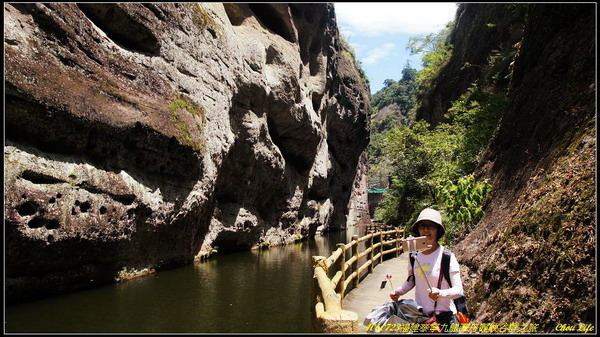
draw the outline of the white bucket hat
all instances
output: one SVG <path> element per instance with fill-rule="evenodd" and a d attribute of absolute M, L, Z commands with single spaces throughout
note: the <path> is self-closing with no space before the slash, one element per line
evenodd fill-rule
<path fill-rule="evenodd" d="M 442 223 L 442 218 L 440 213 L 436 210 L 430 208 L 426 208 L 420 212 L 418 218 L 412 226 L 412 231 L 415 236 L 419 236 L 418 225 L 420 221 L 428 220 L 434 222 L 439 226 L 438 231 L 438 239 L 442 237 L 445 233 L 445 229 Z"/>

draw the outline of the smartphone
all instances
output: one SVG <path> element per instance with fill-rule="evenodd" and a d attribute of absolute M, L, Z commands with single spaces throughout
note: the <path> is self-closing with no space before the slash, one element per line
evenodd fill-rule
<path fill-rule="evenodd" d="M 402 243 L 403 251 L 406 252 L 418 251 L 427 249 L 431 247 L 430 245 L 426 243 L 426 239 L 425 235 L 420 237 L 409 237 L 405 239 L 402 240 Z"/>

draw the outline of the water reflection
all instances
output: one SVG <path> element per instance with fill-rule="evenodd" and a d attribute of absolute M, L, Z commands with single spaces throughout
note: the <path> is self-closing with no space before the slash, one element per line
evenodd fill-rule
<path fill-rule="evenodd" d="M 354 233 L 362 235 L 357 227 L 347 231 L 332 233 L 299 243 L 263 251 L 255 251 L 217 256 L 209 261 L 159 273 L 126 282 L 42 300 L 6 307 L 6 332 L 207 332 L 310 332 L 310 284 L 312 276 L 312 255 L 329 256 L 336 243 L 348 241 Z"/>

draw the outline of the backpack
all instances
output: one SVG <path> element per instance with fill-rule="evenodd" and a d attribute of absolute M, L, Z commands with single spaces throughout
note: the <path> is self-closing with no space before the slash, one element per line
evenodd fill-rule
<path fill-rule="evenodd" d="M 466 300 L 466 296 L 462 296 L 453 300 L 457 310 L 457 315 L 460 323 L 463 324 L 470 322 Z M 449 266 L 452 252 L 448 248 L 444 247 L 441 264 L 441 271 L 444 277 L 448 283 L 450 288 L 452 287 L 449 272 Z M 411 253 L 409 255 L 411 266 L 414 271 L 414 266 L 415 258 Z"/>

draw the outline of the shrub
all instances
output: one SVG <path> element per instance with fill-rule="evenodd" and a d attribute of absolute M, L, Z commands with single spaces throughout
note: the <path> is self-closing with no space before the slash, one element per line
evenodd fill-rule
<path fill-rule="evenodd" d="M 481 207 L 482 202 L 486 196 L 491 190 L 492 186 L 485 181 L 480 183 L 476 181 L 473 175 L 468 175 L 458 179 L 456 183 L 449 181 L 438 190 L 439 197 L 443 200 L 447 215 L 451 221 L 446 227 L 448 233 L 447 238 L 450 243 L 458 241 L 465 235 L 471 231 L 476 223 L 480 220 L 484 213 Z"/>

